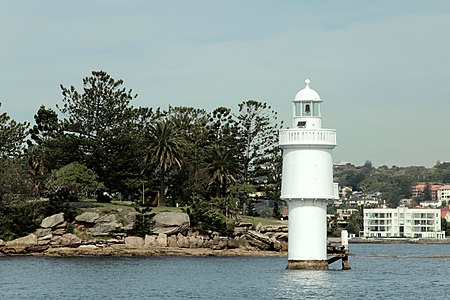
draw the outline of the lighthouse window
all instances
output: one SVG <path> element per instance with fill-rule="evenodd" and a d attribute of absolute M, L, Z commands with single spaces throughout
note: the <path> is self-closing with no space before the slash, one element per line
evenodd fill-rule
<path fill-rule="evenodd" d="M 300 121 L 297 123 L 297 127 L 304 128 L 306 125 L 306 121 Z"/>
<path fill-rule="evenodd" d="M 320 103 L 313 103 L 313 115 L 316 116 L 320 116 Z"/>
<path fill-rule="evenodd" d="M 305 109 L 305 111 L 307 115 L 311 112 L 310 105 L 311 104 L 306 104 Z"/>
<path fill-rule="evenodd" d="M 301 116 L 302 114 L 302 103 L 296 102 L 295 104 L 294 102 L 295 116 Z"/>

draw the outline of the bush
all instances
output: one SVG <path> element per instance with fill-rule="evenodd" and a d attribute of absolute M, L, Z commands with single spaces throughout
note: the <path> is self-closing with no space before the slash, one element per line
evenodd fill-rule
<path fill-rule="evenodd" d="M 186 210 L 186 212 L 190 217 L 192 225 L 196 226 L 200 226 L 202 230 L 207 230 L 216 231 L 222 234 L 229 234 L 233 229 L 236 222 L 232 219 L 227 217 L 227 215 L 231 215 L 231 213 L 235 207 L 235 202 L 233 198 L 215 198 L 210 201 L 208 201 L 203 198 L 197 196 L 193 196 L 192 203 Z"/>
<path fill-rule="evenodd" d="M 78 199 L 76 194 L 71 191 L 68 187 L 64 187 L 53 193 L 49 196 L 49 200 L 45 208 L 45 216 L 50 216 L 54 214 L 60 213 L 64 213 L 65 219 L 70 222 L 74 220 L 75 218 L 81 211 L 80 209 L 70 203 L 71 202 L 76 202 Z"/>
<path fill-rule="evenodd" d="M 7 241 L 24 236 L 31 232 L 35 231 L 39 227 L 43 214 L 43 206 L 41 202 L 18 200 L 0 200 L 0 239 Z"/>
<path fill-rule="evenodd" d="M 136 208 L 139 214 L 135 216 L 137 217 L 136 218 L 132 234 L 136 236 L 145 237 L 145 235 L 150 234 L 153 232 L 154 225 L 154 221 L 153 218 L 155 215 L 155 213 L 152 213 L 152 209 L 148 207 L 143 207 L 145 208 Z"/>

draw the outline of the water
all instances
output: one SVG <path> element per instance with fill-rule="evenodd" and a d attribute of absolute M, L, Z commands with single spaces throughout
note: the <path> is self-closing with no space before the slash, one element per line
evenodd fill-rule
<path fill-rule="evenodd" d="M 388 245 L 350 244 L 350 250 L 356 255 L 349 258 L 353 270 L 345 271 L 340 270 L 340 262 L 333 263 L 330 271 L 310 271 L 286 270 L 287 258 L 283 257 L 42 257 L 0 257 L 0 299 L 210 299 L 412 299 L 447 299 L 448 277 L 450 273 L 450 258 L 417 258 L 413 256 L 436 255 L 450 255 L 450 245 Z"/>

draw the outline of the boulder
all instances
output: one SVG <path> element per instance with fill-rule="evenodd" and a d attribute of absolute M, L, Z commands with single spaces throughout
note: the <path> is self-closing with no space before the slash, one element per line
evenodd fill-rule
<path fill-rule="evenodd" d="M 177 247 L 179 246 L 177 241 L 177 237 L 174 235 L 170 235 L 172 236 L 168 236 L 167 241 L 168 247 Z"/>
<path fill-rule="evenodd" d="M 122 227 L 122 223 L 112 222 L 110 223 L 96 223 L 93 228 L 89 228 L 89 232 L 94 236 L 106 236 Z"/>
<path fill-rule="evenodd" d="M 51 228 L 40 228 L 35 231 L 35 235 L 39 238 L 46 236 L 48 236 L 51 232 L 52 231 Z"/>
<path fill-rule="evenodd" d="M 0 241 L 0 246 L 5 246 L 6 244 L 1 238 Z"/>
<path fill-rule="evenodd" d="M 64 213 L 60 213 L 47 217 L 43 219 L 40 225 L 40 227 L 45 228 L 52 228 L 63 223 L 64 223 Z"/>
<path fill-rule="evenodd" d="M 125 244 L 131 246 L 143 246 L 144 244 L 144 239 L 140 237 L 134 236 L 129 236 L 125 238 Z"/>
<path fill-rule="evenodd" d="M 137 212 L 129 212 L 123 216 L 123 227 L 122 229 L 126 231 L 132 230 L 134 229 L 134 225 L 136 220 Z"/>
<path fill-rule="evenodd" d="M 167 247 L 167 235 L 163 233 L 160 233 L 157 238 L 156 241 L 157 246 L 160 247 Z"/>
<path fill-rule="evenodd" d="M 217 236 L 213 238 L 211 249 L 216 250 L 221 250 L 226 248 L 228 244 L 228 239 L 227 237 L 223 237 Z"/>
<path fill-rule="evenodd" d="M 157 237 L 154 235 L 145 235 L 144 244 L 147 247 L 153 247 L 157 246 L 156 241 Z"/>
<path fill-rule="evenodd" d="M 189 241 L 185 236 L 180 233 L 178 233 L 177 238 L 177 243 L 179 247 L 184 248 L 189 248 Z"/>
<path fill-rule="evenodd" d="M 108 214 L 101 216 L 94 222 L 97 223 L 108 223 L 117 222 L 117 215 L 115 214 Z"/>
<path fill-rule="evenodd" d="M 271 247 L 271 245 L 264 242 L 247 234 L 245 237 L 249 243 L 249 244 L 258 248 L 262 250 L 269 250 Z"/>
<path fill-rule="evenodd" d="M 67 233 L 61 236 L 57 239 L 62 247 L 77 247 L 81 245 L 82 241 L 79 237 L 71 233 Z"/>
<path fill-rule="evenodd" d="M 37 236 L 34 234 L 30 234 L 24 237 L 18 238 L 14 240 L 10 241 L 6 243 L 6 246 L 18 245 L 27 246 L 29 247 L 37 244 L 38 240 Z"/>
<path fill-rule="evenodd" d="M 271 243 L 270 237 L 266 235 L 256 231 L 250 230 L 246 234 L 252 237 L 265 243 L 270 245 Z"/>
<path fill-rule="evenodd" d="M 229 237 L 228 240 L 227 244 L 227 248 L 232 249 L 239 248 L 240 246 L 239 241 L 239 237 L 234 237 L 236 238 Z"/>
<path fill-rule="evenodd" d="M 155 222 L 153 232 L 156 233 L 164 233 L 168 235 L 176 234 L 181 233 L 186 235 L 189 229 L 190 223 L 190 219 L 188 214 L 179 212 L 163 212 L 158 214 L 153 218 Z"/>
<path fill-rule="evenodd" d="M 37 246 L 38 242 L 37 236 L 34 234 L 29 234 L 29 235 L 7 242 L 6 243 L 2 248 L 2 252 L 6 254 L 22 254 L 27 253 L 30 248 Z"/>
<path fill-rule="evenodd" d="M 239 239 L 239 248 L 243 248 L 247 249 L 250 248 L 250 245 L 248 241 L 245 236 L 240 236 Z"/>
<path fill-rule="evenodd" d="M 189 236 L 187 237 L 188 243 L 189 248 L 197 248 L 197 242 L 198 236 Z"/>
<path fill-rule="evenodd" d="M 99 219 L 100 215 L 98 213 L 94 212 L 85 212 L 80 215 L 76 216 L 75 219 L 77 222 L 90 223 L 95 223 L 96 220 Z"/>

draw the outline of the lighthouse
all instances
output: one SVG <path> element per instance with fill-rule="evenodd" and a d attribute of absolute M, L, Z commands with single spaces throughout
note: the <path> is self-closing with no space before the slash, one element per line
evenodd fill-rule
<path fill-rule="evenodd" d="M 279 145 L 283 151 L 281 199 L 287 201 L 289 210 L 288 223 L 288 269 L 307 269 L 324 270 L 328 269 L 327 252 L 327 230 L 326 213 L 328 200 L 335 198 L 335 187 L 333 183 L 332 149 L 336 147 L 336 129 L 323 129 L 321 122 L 321 107 L 322 101 L 318 93 L 310 87 L 310 79 L 305 79 L 306 87 L 297 93 L 293 101 L 293 107 L 292 128 L 279 130 Z"/>

